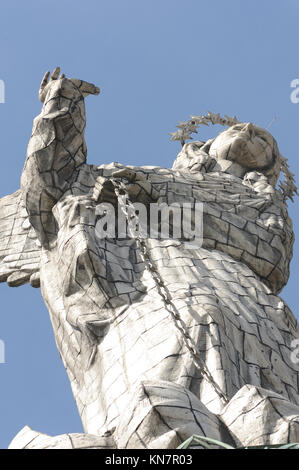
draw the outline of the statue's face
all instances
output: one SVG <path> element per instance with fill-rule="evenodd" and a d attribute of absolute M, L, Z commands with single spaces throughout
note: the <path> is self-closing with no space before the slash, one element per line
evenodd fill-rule
<path fill-rule="evenodd" d="M 273 156 L 274 140 L 270 133 L 261 128 L 250 123 L 240 123 L 231 127 L 218 135 L 211 145 L 209 152 L 210 155 L 218 160 L 223 159 L 230 160 L 238 163 L 244 167 L 251 169 L 262 169 L 266 167 L 271 163 Z"/>

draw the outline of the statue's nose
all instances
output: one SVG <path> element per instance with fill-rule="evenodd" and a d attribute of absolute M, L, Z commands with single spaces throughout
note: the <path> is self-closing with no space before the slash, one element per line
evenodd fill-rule
<path fill-rule="evenodd" d="M 242 132 L 246 133 L 249 137 L 250 138 L 254 137 L 255 133 L 254 127 L 252 123 L 247 123 L 243 128 L 241 132 Z"/>

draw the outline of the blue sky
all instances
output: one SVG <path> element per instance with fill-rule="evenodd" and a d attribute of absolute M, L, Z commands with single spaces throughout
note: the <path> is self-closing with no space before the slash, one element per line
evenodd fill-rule
<path fill-rule="evenodd" d="M 298 46 L 299 0 L 270 1 L 262 0 L 86 0 L 80 4 L 78 0 L 54 0 L 50 2 L 5 0 L 1 2 L 0 21 L 1 52 L 0 59 L 0 79 L 5 81 L 5 103 L 0 103 L 0 154 L 2 162 L 0 177 L 0 197 L 10 194 L 18 188 L 34 117 L 39 113 L 41 106 L 37 96 L 40 80 L 45 71 L 59 65 L 67 76 L 93 82 L 102 89 L 98 97 L 90 96 L 86 100 L 88 122 L 86 134 L 89 163 L 99 164 L 117 161 L 125 164 L 170 166 L 181 146 L 176 142 L 170 142 L 168 132 L 174 131 L 179 120 L 187 120 L 191 114 L 200 115 L 208 110 L 238 117 L 265 127 L 275 118 L 270 130 L 278 142 L 281 153 L 289 159 L 289 164 L 299 183 L 298 138 L 299 105 L 290 101 L 290 82 L 299 77 Z M 15 434 L 26 424 L 39 431 L 53 435 L 68 432 L 82 432 L 82 428 L 65 372 L 56 349 L 50 322 L 39 291 L 28 286 L 13 289 L 0 284 L 0 338 L 5 342 L 6 364 L 0 364 L 0 448 L 6 448 Z M 297 291 L 299 271 L 299 242 L 295 242 L 290 282 L 281 294 L 299 319 Z M 299 201 L 288 208 L 294 223 L 295 234 L 299 232 L 299 224 L 296 218 Z M 214 136 L 219 129 L 215 126 L 200 131 L 199 138 L 204 140 Z"/>

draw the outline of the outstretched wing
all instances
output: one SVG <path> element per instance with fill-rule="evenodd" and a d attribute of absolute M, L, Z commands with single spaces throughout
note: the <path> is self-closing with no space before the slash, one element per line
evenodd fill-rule
<path fill-rule="evenodd" d="M 20 189 L 14 193 L 0 199 L 0 282 L 7 281 L 8 286 L 16 287 L 29 282 L 34 287 L 39 287 L 39 266 L 41 249 L 37 240 L 35 232 L 29 221 L 27 212 L 22 199 Z"/>

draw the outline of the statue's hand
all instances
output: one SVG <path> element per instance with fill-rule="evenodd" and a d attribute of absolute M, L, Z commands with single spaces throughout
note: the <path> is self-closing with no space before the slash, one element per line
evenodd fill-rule
<path fill-rule="evenodd" d="M 108 202 L 115 203 L 117 200 L 112 180 L 121 181 L 125 184 L 127 192 L 131 202 L 140 202 L 145 204 L 157 200 L 159 196 L 157 192 L 143 174 L 135 171 L 129 168 L 123 168 L 123 169 L 115 171 L 110 178 L 98 177 L 96 183 L 93 193 L 93 199 L 97 202 Z"/>
<path fill-rule="evenodd" d="M 61 74 L 59 77 L 60 71 L 60 67 L 56 67 L 53 72 L 51 76 L 49 71 L 46 72 L 41 82 L 39 93 L 39 98 L 41 102 L 44 102 L 47 95 L 50 90 L 57 85 L 57 81 L 64 79 L 70 81 L 81 93 L 85 97 L 90 94 L 99 95 L 100 89 L 94 85 L 90 83 L 81 80 L 70 78 L 71 79 L 66 79 L 65 74 Z"/>

